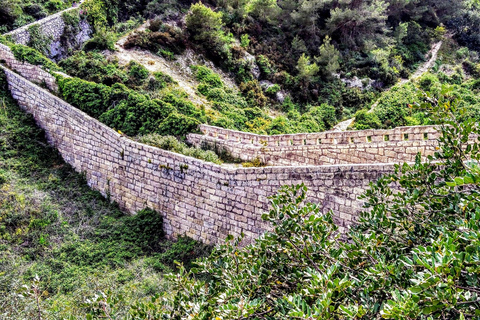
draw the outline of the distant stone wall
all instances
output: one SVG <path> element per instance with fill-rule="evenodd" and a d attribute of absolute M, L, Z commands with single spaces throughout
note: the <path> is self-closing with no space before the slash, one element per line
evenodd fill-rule
<path fill-rule="evenodd" d="M 43 69 L 39 66 L 33 65 L 27 62 L 22 62 L 17 60 L 12 52 L 10 48 L 0 43 L 0 62 L 4 63 L 7 67 L 15 71 L 27 79 L 33 82 L 41 85 L 45 85 L 50 91 L 54 92 L 58 92 L 58 88 L 55 77 Z"/>
<path fill-rule="evenodd" d="M 392 171 L 392 164 L 283 167 L 246 168 L 229 168 L 173 153 L 132 141 L 12 71 L 0 66 L 5 71 L 12 96 L 25 111 L 33 115 L 38 125 L 45 130 L 49 142 L 57 148 L 67 163 L 71 164 L 78 172 L 84 172 L 89 185 L 118 203 L 120 207 L 132 213 L 147 207 L 158 210 L 164 217 L 166 233 L 171 236 L 184 234 L 209 243 L 219 243 L 229 234 L 238 236 L 243 232 L 248 242 L 261 235 L 268 228 L 261 219 L 261 215 L 270 208 L 267 197 L 276 193 L 282 185 L 305 183 L 308 188 L 308 200 L 319 204 L 324 212 L 334 210 L 336 222 L 343 231 L 354 222 L 362 205 L 358 198 L 366 189 L 369 183 Z"/>
<path fill-rule="evenodd" d="M 272 136 L 254 134 L 231 130 L 201 124 L 200 129 L 204 135 L 192 134 L 188 135 L 188 141 L 197 146 L 205 144 L 228 151 L 234 157 L 246 161 L 258 158 L 268 165 L 285 165 L 289 166 L 304 165 L 363 164 L 380 163 L 393 163 L 414 161 L 418 151 L 425 157 L 434 153 L 438 144 L 437 139 L 439 134 L 435 126 L 402 127 L 389 130 L 372 130 L 337 132 L 333 131 L 317 133 L 276 135 Z"/>
<path fill-rule="evenodd" d="M 62 17 L 63 13 L 76 10 L 76 11 L 81 10 L 77 7 L 72 7 L 22 27 L 14 30 L 5 34 L 6 36 L 10 36 L 15 43 L 24 45 L 28 45 L 30 38 L 29 28 L 34 25 L 38 25 L 42 33 L 51 38 L 50 49 L 48 55 L 50 59 L 58 60 L 64 57 L 68 48 L 64 48 L 64 44 L 62 44 L 62 36 L 64 33 L 65 23 Z M 89 39 L 92 32 L 90 25 L 85 21 L 81 21 L 79 26 L 80 32 L 72 37 L 74 39 L 69 39 L 70 43 L 74 43 L 76 46 L 80 46 Z"/>

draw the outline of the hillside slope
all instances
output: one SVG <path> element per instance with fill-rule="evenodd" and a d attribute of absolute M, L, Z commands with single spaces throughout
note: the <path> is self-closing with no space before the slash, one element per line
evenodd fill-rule
<path fill-rule="evenodd" d="M 188 263 L 191 259 L 205 252 L 207 248 L 187 238 L 181 238 L 175 243 L 166 240 L 163 235 L 161 215 L 151 210 L 145 210 L 134 216 L 125 215 L 116 206 L 88 187 L 83 177 L 73 171 L 47 143 L 41 130 L 37 128 L 31 116 L 24 113 L 14 102 L 7 91 L 3 73 L 0 78 L 0 319 L 34 319 L 40 313 L 43 319 L 68 318 L 71 314 L 84 316 L 90 307 L 86 300 L 108 291 L 123 294 L 127 300 L 136 301 L 147 295 L 165 291 L 168 285 L 162 278 L 163 273 L 172 270 L 174 259 Z M 117 312 L 121 319 L 127 311 L 121 308 Z"/>

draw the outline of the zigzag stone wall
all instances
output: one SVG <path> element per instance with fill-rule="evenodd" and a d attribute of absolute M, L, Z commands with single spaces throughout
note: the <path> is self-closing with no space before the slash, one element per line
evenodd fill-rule
<path fill-rule="evenodd" d="M 197 146 L 205 144 L 228 151 L 234 157 L 246 161 L 258 158 L 268 165 L 284 165 L 288 166 L 305 165 L 363 164 L 409 162 L 414 161 L 418 151 L 424 156 L 433 155 L 438 144 L 437 140 L 439 133 L 434 126 L 401 127 L 390 130 L 372 130 L 337 132 L 333 131 L 327 132 L 304 134 L 292 134 L 268 136 L 242 132 L 205 125 L 201 125 L 200 129 L 204 135 L 192 134 L 188 136 L 189 142 Z"/>
<path fill-rule="evenodd" d="M 67 163 L 71 164 L 77 171 L 85 173 L 90 186 L 119 203 L 120 207 L 132 213 L 146 207 L 154 208 L 163 214 L 166 233 L 171 236 L 184 234 L 209 243 L 217 243 L 230 234 L 238 237 L 242 231 L 248 242 L 262 234 L 267 226 L 261 221 L 261 214 L 269 209 L 267 197 L 277 192 L 279 186 L 304 183 L 308 186 L 308 200 L 320 204 L 323 211 L 333 209 L 337 223 L 343 231 L 354 222 L 362 204 L 356 199 L 368 186 L 369 182 L 376 180 L 383 174 L 393 171 L 391 164 L 316 166 L 247 168 L 227 168 L 138 143 L 123 136 L 9 69 L 0 66 L 5 71 L 11 94 L 25 111 L 32 114 L 38 125 L 45 130 L 49 142 L 57 148 Z"/>

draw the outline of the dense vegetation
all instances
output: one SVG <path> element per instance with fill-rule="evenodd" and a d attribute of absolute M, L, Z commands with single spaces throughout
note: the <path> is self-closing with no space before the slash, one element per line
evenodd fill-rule
<path fill-rule="evenodd" d="M 49 15 L 70 7 L 74 1 L 68 0 L 29 0 L 25 1 L 15 0 L 0 0 L 0 34 L 17 28 L 27 24 L 46 17 Z"/>
<path fill-rule="evenodd" d="M 124 213 L 97 192 L 90 190 L 83 176 L 74 172 L 46 142 L 42 131 L 36 127 L 32 117 L 27 115 L 14 103 L 7 90 L 4 74 L 0 80 L 0 319 L 38 319 L 39 308 L 42 319 L 66 319 L 73 315 L 84 316 L 89 309 L 85 299 L 94 299 L 99 290 L 120 294 L 133 301 L 155 293 L 165 291 L 168 286 L 161 275 L 175 269 L 174 260 L 190 263 L 192 259 L 207 252 L 208 248 L 188 238 L 180 238 L 178 242 L 167 241 L 164 237 L 161 214 L 147 209 L 132 216 Z M 119 315 L 125 314 L 130 307 L 119 308 Z"/>
<path fill-rule="evenodd" d="M 432 158 L 396 166 L 395 172 L 372 184 L 363 197 L 365 207 L 356 226 L 346 234 L 340 235 L 334 223 L 334 212 L 322 213 L 320 206 L 305 202 L 307 189 L 302 185 L 282 187 L 271 199 L 272 210 L 263 216 L 273 229 L 245 248 L 231 237 L 208 256 L 192 263 L 192 259 L 207 254 L 211 249 L 185 237 L 174 243 L 164 239 L 161 215 L 147 208 L 134 216 L 126 215 L 107 199 L 89 189 L 82 176 L 75 174 L 48 145 L 30 117 L 21 112 L 7 92 L 4 78 L 0 76 L 0 318 L 5 319 L 459 319 L 480 319 L 480 172 L 479 163 L 480 76 L 479 43 L 480 10 L 477 1 L 409 0 L 213 1 L 194 3 L 190 1 L 86 0 L 83 9 L 96 32 L 82 49 L 56 65 L 42 55 L 41 40 L 30 44 L 34 49 L 0 40 L 10 46 L 18 59 L 73 75 L 73 79 L 57 75 L 62 98 L 119 131 L 161 148 L 220 164 L 218 156 L 208 151 L 190 148 L 176 139 L 196 130 L 199 123 L 266 134 L 321 131 L 331 128 L 338 120 L 355 115 L 354 129 L 387 128 L 404 125 L 441 124 L 440 146 Z M 170 76 L 161 72 L 153 73 L 134 60 L 124 67 L 108 56 L 120 34 L 138 25 L 145 18 L 150 19 L 146 30 L 129 35 L 124 48 L 139 47 L 172 60 L 189 48 L 201 52 L 234 76 L 239 90 L 227 87 L 219 75 L 203 65 L 190 66 L 198 83 L 197 90 L 208 102 L 203 107 L 193 104 Z M 446 43 L 433 70 L 414 80 L 395 85 L 400 78 L 407 78 L 422 60 L 433 42 L 442 40 Z M 31 13 L 15 0 L 2 0 L 0 10 L 4 30 L 25 23 Z"/>
<path fill-rule="evenodd" d="M 373 129 L 391 128 L 399 126 L 431 124 L 423 111 L 411 107 L 416 103 L 429 102 L 440 95 L 447 97 L 450 101 L 457 100 L 461 101 L 461 105 L 467 111 L 463 117 L 480 120 L 480 90 L 478 76 L 479 60 L 478 53 L 467 48 L 458 46 L 451 40 L 446 39 L 439 57 L 431 71 L 412 81 L 404 84 L 395 86 L 389 91 L 381 95 L 377 104 L 371 112 L 366 109 L 358 111 L 355 117 L 354 128 L 359 129 L 375 128 Z"/>

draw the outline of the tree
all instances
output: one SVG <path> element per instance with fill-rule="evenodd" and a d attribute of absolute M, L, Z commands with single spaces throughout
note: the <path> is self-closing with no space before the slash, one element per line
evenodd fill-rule
<path fill-rule="evenodd" d="M 302 54 L 297 63 L 298 77 L 303 81 L 308 84 L 312 81 L 314 76 L 319 72 L 319 68 L 316 63 L 311 63 L 310 58 L 304 54 Z"/>
<path fill-rule="evenodd" d="M 252 14 L 252 16 L 257 17 L 261 21 L 265 22 L 274 23 L 278 14 L 280 9 L 277 5 L 277 0 L 252 0 L 248 6 L 248 12 Z"/>
<path fill-rule="evenodd" d="M 186 22 L 187 30 L 193 35 L 193 39 L 200 42 L 205 41 L 213 43 L 217 38 L 223 27 L 222 16 L 222 12 L 215 12 L 211 9 L 207 7 L 200 2 L 196 3 L 197 4 L 192 4 L 188 13 L 186 17 Z"/>
<path fill-rule="evenodd" d="M 365 0 L 361 1 L 346 1 L 346 6 L 338 6 L 330 10 L 330 17 L 328 18 L 326 26 L 330 35 L 334 34 L 338 34 L 340 39 L 346 44 L 352 46 L 363 46 L 367 40 L 372 39 L 382 40 L 382 36 L 386 31 L 386 27 L 385 23 L 387 19 L 386 11 L 388 4 L 382 0 Z"/>
<path fill-rule="evenodd" d="M 320 46 L 319 51 L 320 53 L 318 57 L 315 57 L 315 61 L 321 66 L 322 66 L 328 75 L 335 73 L 340 67 L 339 61 L 340 57 L 340 53 L 334 46 L 331 42 L 331 38 L 328 36 L 326 36 L 322 45 Z"/>

